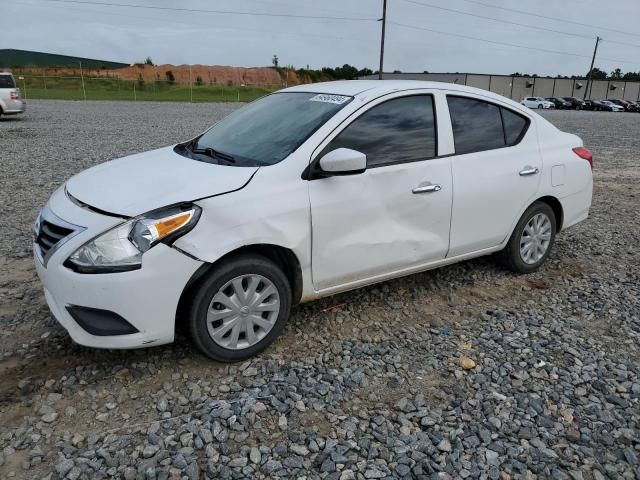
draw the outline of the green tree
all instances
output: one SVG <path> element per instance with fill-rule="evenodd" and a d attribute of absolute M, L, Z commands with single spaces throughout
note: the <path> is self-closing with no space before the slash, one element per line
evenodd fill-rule
<path fill-rule="evenodd" d="M 607 77 L 607 73 L 602 70 L 596 67 L 594 67 L 591 71 L 591 79 L 594 80 L 605 80 Z"/>
<path fill-rule="evenodd" d="M 278 68 L 279 64 L 279 59 L 277 55 L 275 53 L 272 58 L 272 63 L 275 68 Z"/>
<path fill-rule="evenodd" d="M 153 66 L 154 64 L 150 56 L 148 56 L 145 60 L 144 64 L 149 65 Z"/>
<path fill-rule="evenodd" d="M 610 77 L 612 79 L 621 79 L 624 77 L 620 68 L 616 68 L 615 70 L 611 72 Z"/>

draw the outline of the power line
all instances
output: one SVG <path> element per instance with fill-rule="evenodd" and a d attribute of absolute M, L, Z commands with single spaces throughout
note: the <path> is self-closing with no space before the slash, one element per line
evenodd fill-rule
<path fill-rule="evenodd" d="M 509 24 L 544 31 L 587 39 L 593 39 L 592 36 L 585 35 L 562 31 L 543 27 L 520 23 L 512 21 L 500 19 L 494 17 L 486 16 L 440 6 L 413 0 L 402 0 L 408 3 L 430 8 L 456 13 L 482 19 L 485 19 L 502 23 Z"/>
<path fill-rule="evenodd" d="M 524 15 L 551 20 L 558 22 L 573 24 L 579 26 L 592 28 L 598 30 L 604 30 L 640 38 L 639 34 L 600 26 L 573 21 L 565 18 L 560 19 L 552 17 L 534 13 L 512 8 L 498 6 L 486 3 L 476 0 L 460 0 L 465 2 L 499 10 L 509 11 Z"/>
<path fill-rule="evenodd" d="M 439 34 L 489 43 L 504 46 L 506 46 L 555 54 L 571 56 L 582 58 L 591 58 L 591 56 L 575 53 L 541 48 L 524 45 L 498 41 L 481 38 L 468 35 L 460 34 L 438 30 L 412 25 L 405 24 L 388 20 L 388 23 L 401 27 L 426 31 Z M 610 62 L 636 64 L 637 62 L 604 58 L 599 59 L 610 61 Z"/>
<path fill-rule="evenodd" d="M 130 4 L 80 0 L 41 0 L 48 2 L 99 6 L 131 8 L 170 11 L 174 11 L 196 13 L 211 13 L 228 15 L 254 16 L 288 18 L 305 19 L 336 20 L 376 22 L 377 18 L 351 17 L 332 16 L 316 15 L 305 15 L 278 13 L 248 12 L 224 10 L 201 9 L 177 7 L 166 7 L 151 5 Z"/>
<path fill-rule="evenodd" d="M 345 40 L 366 43 L 367 39 L 358 37 L 354 38 L 315 34 L 304 31 L 295 33 L 281 29 L 275 30 L 270 30 L 249 28 L 245 25 L 240 27 L 229 24 L 221 25 L 209 22 L 205 20 L 201 21 L 191 19 L 187 20 L 178 18 L 171 18 L 172 24 L 191 25 L 204 26 L 214 30 L 228 30 L 242 32 L 253 32 L 277 36 L 304 37 L 334 40 Z M 59 8 L 56 6 L 38 4 L 43 0 L 20 0 L 27 5 L 39 8 Z M 101 15 L 132 19 L 131 15 L 123 12 L 118 13 L 114 11 L 105 12 L 100 11 Z M 84 12 L 95 13 L 98 11 L 89 7 L 77 6 L 72 13 L 79 13 Z M 150 16 L 138 16 L 134 18 L 152 21 L 159 20 Z"/>
<path fill-rule="evenodd" d="M 612 40 L 601 39 L 602 42 L 611 43 L 621 45 L 629 46 L 633 47 L 640 48 L 640 44 L 636 44 Z"/>

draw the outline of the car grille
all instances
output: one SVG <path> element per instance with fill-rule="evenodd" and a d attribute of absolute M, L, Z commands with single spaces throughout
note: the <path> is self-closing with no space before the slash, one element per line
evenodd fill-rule
<path fill-rule="evenodd" d="M 36 239 L 36 243 L 40 249 L 42 257 L 45 257 L 51 248 L 53 248 L 56 244 L 69 235 L 74 232 L 74 230 L 63 227 L 44 220 L 42 220 L 40 224 L 40 229 Z"/>

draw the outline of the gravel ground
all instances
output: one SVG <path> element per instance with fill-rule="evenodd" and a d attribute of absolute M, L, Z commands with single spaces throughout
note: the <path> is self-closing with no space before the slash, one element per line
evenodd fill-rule
<path fill-rule="evenodd" d="M 590 219 L 560 234 L 551 258 L 539 273 L 518 277 L 497 267 L 488 257 L 393 281 L 298 307 L 282 337 L 263 355 L 239 365 L 222 365 L 205 360 L 182 337 L 173 345 L 138 351 L 97 351 L 74 345 L 48 312 L 31 262 L 30 229 L 37 211 L 53 190 L 72 174 L 101 161 L 186 139 L 231 110 L 234 105 L 32 101 L 26 117 L 0 120 L 1 193 L 4 230 L 0 262 L 0 478 L 137 479 L 255 478 L 360 479 L 365 478 L 640 479 L 640 249 L 640 166 L 640 115 L 579 112 L 544 112 L 560 128 L 580 135 L 595 154 L 595 198 Z"/>

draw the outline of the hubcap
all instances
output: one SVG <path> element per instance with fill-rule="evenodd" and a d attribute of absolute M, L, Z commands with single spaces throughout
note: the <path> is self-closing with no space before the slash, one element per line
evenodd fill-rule
<path fill-rule="evenodd" d="M 275 325 L 280 309 L 280 300 L 278 291 L 273 283 L 265 277 L 255 274 L 249 274 L 236 277 L 223 285 L 213 297 L 207 312 L 207 326 L 209 334 L 215 343 L 225 348 L 235 350 L 245 349 L 261 341 Z"/>
<path fill-rule="evenodd" d="M 535 264 L 544 256 L 548 249 L 550 244 L 552 229 L 551 222 L 548 216 L 543 213 L 538 213 L 532 217 L 526 225 L 523 231 L 520 242 L 520 255 L 523 261 L 528 264 Z"/>

